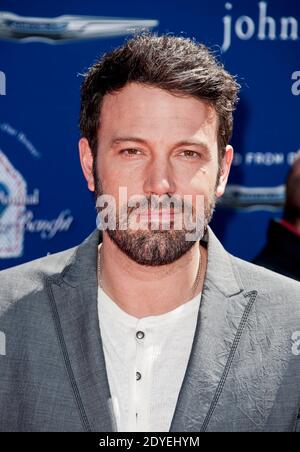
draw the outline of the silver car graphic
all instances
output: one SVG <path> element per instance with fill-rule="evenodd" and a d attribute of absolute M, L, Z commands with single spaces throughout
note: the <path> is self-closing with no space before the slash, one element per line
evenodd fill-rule
<path fill-rule="evenodd" d="M 53 18 L 27 17 L 8 12 L 0 12 L 0 39 L 21 40 L 19 41 L 34 42 L 57 43 L 100 38 L 122 36 L 144 30 L 151 29 L 159 25 L 159 21 L 155 20 L 151 20 L 89 16 L 65 15 Z"/>
<path fill-rule="evenodd" d="M 224 195 L 217 204 L 221 207 L 239 210 L 249 211 L 248 212 L 261 210 L 268 211 L 277 211 L 282 209 L 284 205 L 286 192 L 285 185 L 283 185 L 272 187 L 249 187 L 238 185 L 228 185 Z"/>

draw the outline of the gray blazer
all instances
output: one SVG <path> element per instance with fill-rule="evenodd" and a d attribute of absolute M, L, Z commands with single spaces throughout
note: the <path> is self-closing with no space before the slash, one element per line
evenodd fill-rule
<path fill-rule="evenodd" d="M 170 431 L 175 432 L 255 432 L 300 431 L 300 284 L 289 279 L 234 257 L 226 252 L 210 228 L 203 242 L 208 246 L 208 265 L 192 350 L 184 380 L 179 395 Z M 102 239 L 102 233 L 96 230 L 80 246 L 24 265 L 0 272 L 0 431 L 74 431 L 112 432 L 116 430 L 101 338 L 97 308 L 97 275 L 96 271 L 97 245 Z"/>

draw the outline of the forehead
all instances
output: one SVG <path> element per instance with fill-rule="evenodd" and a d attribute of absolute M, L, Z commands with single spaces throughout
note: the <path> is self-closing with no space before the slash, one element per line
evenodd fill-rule
<path fill-rule="evenodd" d="M 215 109 L 203 100 L 197 99 L 191 96 L 180 97 L 160 88 L 134 83 L 125 86 L 121 91 L 106 95 L 103 101 L 100 120 L 101 128 L 101 134 L 106 135 L 113 135 L 121 131 L 130 134 L 138 133 L 143 134 L 144 138 L 155 139 L 163 139 L 167 136 L 174 139 L 190 138 L 196 136 L 205 136 L 206 138 L 214 141 L 217 137 L 217 131 L 218 119 Z"/>

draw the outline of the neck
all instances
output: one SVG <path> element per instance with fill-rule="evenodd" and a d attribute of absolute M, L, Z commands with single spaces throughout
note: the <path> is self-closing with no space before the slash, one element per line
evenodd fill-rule
<path fill-rule="evenodd" d="M 139 318 L 164 314 L 173 310 L 191 299 L 202 291 L 206 267 L 207 257 L 207 252 L 204 247 L 200 247 L 198 242 L 183 256 L 174 263 L 157 267 L 145 266 L 136 263 L 122 252 L 113 241 L 109 238 L 106 232 L 103 235 L 103 242 L 101 246 L 102 288 L 118 305 L 122 309 L 130 315 Z M 192 290 L 198 271 L 200 261 L 201 273 L 198 286 L 195 293 L 192 295 Z"/>

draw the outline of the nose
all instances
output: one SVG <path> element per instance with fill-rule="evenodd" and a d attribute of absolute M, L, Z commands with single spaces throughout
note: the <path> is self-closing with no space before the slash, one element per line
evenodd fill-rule
<path fill-rule="evenodd" d="M 165 194 L 174 194 L 176 191 L 176 187 L 173 174 L 172 173 L 172 169 L 169 162 L 165 160 L 160 159 L 152 162 L 147 168 L 146 173 L 146 177 L 144 185 L 144 192 L 148 195 L 157 195 L 161 196 Z"/>

